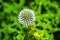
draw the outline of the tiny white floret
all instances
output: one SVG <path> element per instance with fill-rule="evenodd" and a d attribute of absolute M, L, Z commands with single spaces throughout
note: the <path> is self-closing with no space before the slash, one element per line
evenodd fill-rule
<path fill-rule="evenodd" d="M 18 16 L 18 19 L 21 24 L 28 26 L 32 24 L 33 22 L 34 24 L 35 19 L 35 15 L 33 11 L 30 9 L 25 9 L 21 10 L 21 11 Z"/>

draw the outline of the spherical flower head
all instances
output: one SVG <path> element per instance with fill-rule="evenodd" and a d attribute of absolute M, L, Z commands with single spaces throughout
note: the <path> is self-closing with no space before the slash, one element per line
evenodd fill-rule
<path fill-rule="evenodd" d="M 32 24 L 33 22 L 34 24 L 35 17 L 34 12 L 30 9 L 25 9 L 21 10 L 21 11 L 18 16 L 18 19 L 21 24 L 28 26 Z"/>

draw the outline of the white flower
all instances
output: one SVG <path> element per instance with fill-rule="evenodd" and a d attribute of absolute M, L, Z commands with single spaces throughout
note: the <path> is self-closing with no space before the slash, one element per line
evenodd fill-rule
<path fill-rule="evenodd" d="M 21 11 L 18 16 L 18 19 L 21 24 L 28 26 L 32 24 L 34 22 L 35 18 L 34 12 L 30 9 L 25 9 L 21 10 Z"/>

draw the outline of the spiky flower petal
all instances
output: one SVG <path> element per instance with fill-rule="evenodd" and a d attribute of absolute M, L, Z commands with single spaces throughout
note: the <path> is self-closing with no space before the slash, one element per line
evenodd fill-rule
<path fill-rule="evenodd" d="M 34 12 L 30 9 L 25 9 L 21 10 L 21 11 L 18 16 L 18 19 L 21 24 L 28 26 L 32 24 L 34 22 L 35 18 Z"/>

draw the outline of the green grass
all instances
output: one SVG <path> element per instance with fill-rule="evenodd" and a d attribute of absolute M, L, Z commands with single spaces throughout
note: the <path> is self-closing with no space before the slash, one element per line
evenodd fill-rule
<path fill-rule="evenodd" d="M 58 40 L 59 39 L 60 40 L 58 37 L 58 39 L 56 38 L 54 39 L 55 36 L 54 35 L 55 32 L 58 31 L 60 32 L 60 1 L 56 0 L 0 0 L 0 40 Z M 18 15 L 21 10 L 25 8 L 28 8 L 34 11 L 36 18 L 36 19 L 33 25 L 31 31 L 28 27 L 28 26 L 21 25 L 18 20 Z"/>

